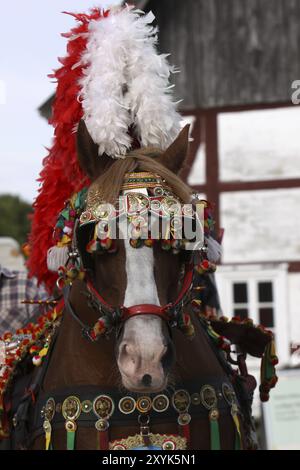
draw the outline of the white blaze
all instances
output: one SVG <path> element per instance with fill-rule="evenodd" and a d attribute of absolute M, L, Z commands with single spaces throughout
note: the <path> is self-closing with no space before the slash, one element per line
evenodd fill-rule
<path fill-rule="evenodd" d="M 154 276 L 154 260 L 153 249 L 148 247 L 134 248 L 131 246 L 128 239 L 124 240 L 126 252 L 126 265 L 127 283 L 125 295 L 124 304 L 127 307 L 140 304 L 151 304 L 160 305 L 159 301 L 157 289 Z"/>

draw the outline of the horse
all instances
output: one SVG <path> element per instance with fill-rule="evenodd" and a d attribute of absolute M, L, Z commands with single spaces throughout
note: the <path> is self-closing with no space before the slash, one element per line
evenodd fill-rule
<path fill-rule="evenodd" d="M 23 447 L 31 449 L 109 449 L 162 448 L 166 450 L 178 449 L 233 449 L 250 447 L 247 432 L 247 414 L 241 400 L 247 401 L 248 408 L 250 399 L 237 383 L 237 374 L 225 360 L 223 351 L 218 350 L 208 334 L 208 322 L 201 321 L 195 311 L 188 307 L 190 323 L 180 330 L 173 325 L 166 313 L 171 307 L 182 308 L 183 290 L 190 292 L 195 283 L 193 273 L 186 287 L 186 253 L 174 254 L 157 243 L 150 246 L 133 247 L 127 239 L 114 239 L 114 250 L 87 252 L 86 247 L 90 240 L 92 223 L 81 227 L 76 220 L 71 249 L 79 252 L 81 267 L 84 266 L 85 278 L 74 278 L 64 290 L 63 311 L 60 324 L 55 329 L 44 362 L 25 376 L 27 393 L 24 394 L 24 378 L 15 379 L 9 416 L 14 423 L 11 430 L 11 445 L 15 448 Z M 122 190 L 126 176 L 154 175 L 184 203 L 189 203 L 192 191 L 177 175 L 184 166 L 188 145 L 188 127 L 184 128 L 174 142 L 164 151 L 149 147 L 132 151 L 126 159 L 113 160 L 104 156 L 98 158 L 98 147 L 93 141 L 83 121 L 80 121 L 77 133 L 77 152 L 80 165 L 92 181 L 85 200 L 97 206 L 103 201 L 114 204 Z M 94 325 L 103 309 L 116 319 L 112 334 L 95 339 L 87 325 Z M 194 335 L 182 334 L 191 328 Z M 125 317 L 115 316 L 122 310 Z"/>

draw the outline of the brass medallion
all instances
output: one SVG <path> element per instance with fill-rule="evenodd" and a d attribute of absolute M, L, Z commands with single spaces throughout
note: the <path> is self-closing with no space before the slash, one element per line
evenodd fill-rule
<path fill-rule="evenodd" d="M 213 421 L 215 421 L 219 419 L 219 411 L 215 408 L 214 408 L 210 410 L 209 415 L 209 419 Z"/>
<path fill-rule="evenodd" d="M 154 195 L 159 197 L 164 195 L 164 188 L 162 186 L 158 186 L 154 188 L 153 191 Z"/>
<path fill-rule="evenodd" d="M 118 406 L 120 411 L 124 414 L 129 414 L 133 413 L 136 408 L 136 402 L 132 397 L 128 396 L 126 396 L 119 401 L 119 405 Z"/>
<path fill-rule="evenodd" d="M 45 419 L 49 421 L 49 422 L 52 421 L 53 418 L 55 413 L 55 400 L 51 397 L 47 400 L 44 411 L 44 415 Z"/>
<path fill-rule="evenodd" d="M 188 413 L 180 413 L 177 420 L 178 424 L 182 426 L 187 425 L 191 422 L 191 415 Z"/>
<path fill-rule="evenodd" d="M 81 214 L 80 219 L 80 224 L 84 224 L 90 222 L 88 221 L 92 220 L 92 216 L 91 212 L 87 210 L 88 211 L 85 211 Z"/>
<path fill-rule="evenodd" d="M 154 397 L 152 403 L 152 408 L 157 412 L 163 412 L 167 410 L 169 406 L 169 399 L 166 395 L 162 394 L 161 394 Z"/>
<path fill-rule="evenodd" d="M 106 419 L 104 419 L 100 418 L 100 419 L 96 421 L 95 426 L 96 430 L 100 432 L 102 432 L 107 431 L 107 430 L 109 427 L 109 421 Z"/>
<path fill-rule="evenodd" d="M 184 413 L 187 412 L 191 403 L 191 398 L 189 394 L 186 390 L 176 390 L 172 397 L 172 404 L 176 411 L 180 413 Z"/>
<path fill-rule="evenodd" d="M 162 199 L 161 206 L 164 213 L 169 216 L 181 214 L 181 205 L 180 203 L 175 197 L 171 196 L 167 196 Z"/>
<path fill-rule="evenodd" d="M 93 405 L 91 401 L 89 400 L 84 400 L 81 405 L 82 409 L 83 412 L 86 413 L 90 413 L 93 407 Z"/>
<path fill-rule="evenodd" d="M 152 406 L 152 401 L 150 397 L 144 396 L 138 399 L 136 403 L 137 410 L 141 413 L 146 413 L 150 411 Z"/>
<path fill-rule="evenodd" d="M 101 419 L 109 419 L 112 414 L 113 414 L 115 407 L 113 400 L 108 396 L 106 395 L 100 395 L 94 399 L 93 406 L 93 410 L 96 416 Z"/>
<path fill-rule="evenodd" d="M 50 421 L 49 422 L 46 418 L 45 421 L 43 423 L 43 428 L 46 434 L 47 433 L 51 433 L 52 429 L 52 427 Z"/>
<path fill-rule="evenodd" d="M 205 385 L 201 388 L 200 392 L 201 402 L 204 407 L 209 410 L 217 407 L 217 398 L 216 393 L 213 387 L 209 385 Z"/>
<path fill-rule="evenodd" d="M 142 213 L 148 210 L 150 206 L 150 199 L 145 195 L 141 193 L 130 193 L 126 195 L 126 203 L 127 213 L 129 216 L 132 215 L 137 215 Z"/>
<path fill-rule="evenodd" d="M 201 398 L 199 393 L 193 393 L 191 396 L 191 402 L 192 404 L 197 406 L 201 404 Z"/>
<path fill-rule="evenodd" d="M 76 420 L 80 416 L 81 410 L 81 403 L 79 399 L 75 396 L 68 396 L 64 401 L 62 407 L 62 411 L 63 417 L 67 420 Z"/>
<path fill-rule="evenodd" d="M 76 432 L 77 428 L 77 423 L 76 425 L 75 421 L 71 420 L 67 420 L 65 423 L 65 428 L 67 432 Z"/>
<path fill-rule="evenodd" d="M 227 403 L 231 406 L 234 404 L 236 404 L 236 396 L 234 391 L 230 385 L 226 383 L 223 383 L 222 385 L 222 389 L 223 395 Z"/>

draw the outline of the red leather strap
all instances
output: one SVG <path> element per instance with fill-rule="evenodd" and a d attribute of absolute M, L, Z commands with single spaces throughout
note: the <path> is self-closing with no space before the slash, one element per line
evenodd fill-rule
<path fill-rule="evenodd" d="M 178 296 L 174 302 L 161 306 L 150 304 L 143 304 L 135 305 L 128 307 L 123 306 L 119 308 L 122 312 L 122 321 L 126 321 L 128 319 L 141 314 L 155 315 L 160 317 L 167 321 L 170 321 L 169 311 L 182 301 L 184 297 L 190 288 L 192 284 L 193 278 L 193 264 L 187 265 L 187 267 L 181 290 Z M 94 287 L 88 279 L 87 284 L 88 288 L 90 291 L 99 301 L 103 305 L 113 312 L 115 308 L 107 302 L 105 300 Z"/>
<path fill-rule="evenodd" d="M 193 278 L 193 271 L 194 267 L 193 265 L 189 265 L 187 268 L 184 279 L 182 287 L 180 292 L 177 298 L 173 303 L 173 305 L 175 305 L 179 303 L 183 298 L 190 288 L 192 284 Z"/>
<path fill-rule="evenodd" d="M 190 439 L 190 425 L 188 424 L 184 425 L 179 425 L 179 432 L 181 436 L 186 438 L 187 442 L 187 449 L 189 449 Z"/>
<path fill-rule="evenodd" d="M 129 307 L 122 307 L 122 320 L 125 321 L 130 318 L 137 315 L 142 314 L 146 314 L 155 315 L 161 317 L 167 321 L 169 320 L 169 316 L 168 311 L 169 307 L 173 304 L 163 306 L 159 306 L 152 304 L 139 304 L 141 305 L 136 305 Z"/>
<path fill-rule="evenodd" d="M 95 288 L 92 283 L 88 280 L 87 282 L 87 286 L 89 290 L 103 305 L 107 307 L 113 311 L 114 309 L 114 307 L 112 306 L 106 301 L 105 300 Z"/>
<path fill-rule="evenodd" d="M 104 431 L 98 431 L 98 436 L 99 436 L 98 440 L 99 444 L 99 450 L 108 450 L 109 448 L 109 437 L 108 430 Z"/>

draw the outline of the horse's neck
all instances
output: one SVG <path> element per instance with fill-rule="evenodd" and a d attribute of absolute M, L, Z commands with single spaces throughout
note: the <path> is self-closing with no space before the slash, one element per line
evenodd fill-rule
<path fill-rule="evenodd" d="M 73 319 L 70 313 L 65 309 L 61 326 L 59 328 L 58 336 L 51 357 L 44 383 L 45 390 L 52 390 L 74 385 L 98 385 L 102 387 L 111 388 L 116 386 L 119 380 L 116 367 L 115 361 L 114 338 L 106 339 L 93 343 L 82 336 L 81 331 L 81 327 L 77 321 Z M 95 313 L 88 307 L 86 299 L 82 294 L 83 287 L 78 284 L 75 289 L 72 289 L 70 298 L 73 309 L 82 321 L 86 324 L 92 326 L 95 322 L 97 318 Z"/>
<path fill-rule="evenodd" d="M 97 385 L 105 389 L 114 388 L 120 384 L 120 378 L 117 368 L 115 354 L 115 341 L 113 333 L 109 340 L 101 339 L 95 344 L 82 337 L 81 327 L 72 317 L 69 312 L 65 311 L 63 319 L 49 365 L 44 384 L 45 390 L 52 390 L 77 385 Z M 172 375 L 175 382 L 181 382 L 210 377 L 220 377 L 225 375 L 223 370 L 207 339 L 198 319 L 194 316 L 193 321 L 197 336 L 191 341 L 185 338 L 181 332 L 175 329 L 173 331 L 173 340 L 176 352 L 176 363 Z M 71 301 L 73 308 L 82 321 L 90 326 L 96 322 L 96 314 L 87 306 L 87 302 L 82 293 L 84 285 L 78 285 L 71 291 Z"/>
<path fill-rule="evenodd" d="M 225 372 L 222 367 L 208 340 L 207 336 L 198 318 L 192 314 L 192 318 L 195 329 L 195 336 L 193 340 L 188 339 L 179 331 L 177 329 L 173 330 L 173 340 L 176 351 L 176 362 L 174 374 L 175 380 L 179 382 L 191 381 L 199 379 L 203 379 L 211 377 L 221 377 L 225 376 Z"/>

